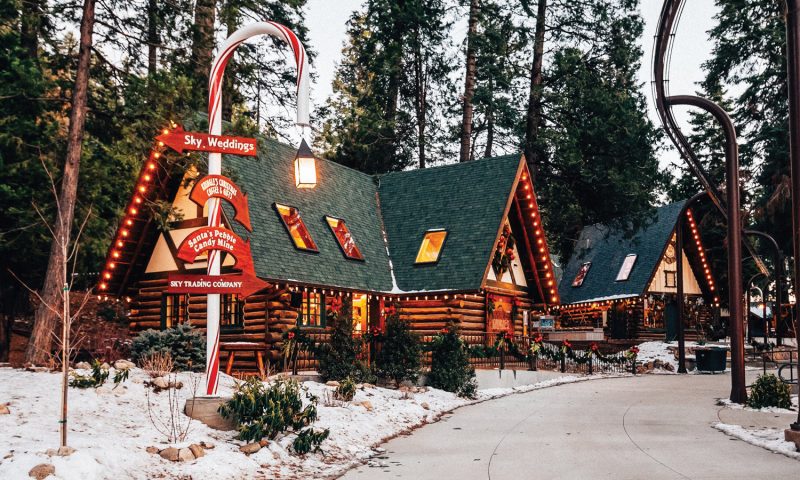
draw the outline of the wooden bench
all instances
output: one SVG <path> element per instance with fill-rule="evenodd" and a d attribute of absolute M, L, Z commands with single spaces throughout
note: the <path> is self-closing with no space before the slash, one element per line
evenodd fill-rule
<path fill-rule="evenodd" d="M 263 353 L 266 349 L 266 345 L 262 343 L 250 342 L 220 342 L 220 350 L 229 353 L 226 365 L 225 373 L 230 375 L 231 373 L 237 352 L 252 352 L 256 358 L 259 372 L 262 378 L 265 376 L 265 369 L 263 357 Z"/>

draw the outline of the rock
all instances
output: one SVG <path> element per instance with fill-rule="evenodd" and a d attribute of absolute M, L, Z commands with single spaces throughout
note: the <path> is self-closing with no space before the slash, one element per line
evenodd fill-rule
<path fill-rule="evenodd" d="M 119 385 L 121 386 L 113 387 L 112 391 L 115 395 L 120 396 L 125 395 L 127 392 L 127 387 L 123 386 Z"/>
<path fill-rule="evenodd" d="M 170 461 L 178 461 L 179 457 L 179 450 L 174 447 L 169 447 L 159 452 L 159 455 L 163 458 Z"/>
<path fill-rule="evenodd" d="M 204 449 L 211 449 L 215 448 L 215 445 L 204 441 L 200 443 L 200 446 Z"/>
<path fill-rule="evenodd" d="M 50 464 L 39 464 L 32 468 L 29 472 L 29 477 L 33 477 L 37 480 L 42 480 L 51 475 L 55 475 L 55 469 L 54 465 Z"/>
<path fill-rule="evenodd" d="M 107 387 L 103 386 L 102 386 L 95 388 L 95 392 L 99 395 L 107 395 L 112 393 L 111 389 Z"/>
<path fill-rule="evenodd" d="M 0 404 L 0 415 L 6 415 L 10 414 L 10 410 L 7 404 Z"/>
<path fill-rule="evenodd" d="M 262 439 L 258 442 L 262 448 L 266 447 L 269 445 L 269 441 L 265 439 Z"/>
<path fill-rule="evenodd" d="M 401 392 L 406 393 L 410 393 L 415 391 L 414 387 L 413 387 L 406 385 L 401 385 L 398 390 Z"/>
<path fill-rule="evenodd" d="M 358 404 L 362 406 L 368 411 L 372 411 L 373 410 L 373 406 L 369 400 L 365 400 L 361 402 Z"/>
<path fill-rule="evenodd" d="M 202 446 L 197 444 L 190 444 L 188 448 L 194 456 L 195 458 L 199 458 L 204 456 L 205 454 L 204 450 Z"/>
<path fill-rule="evenodd" d="M 131 369 L 135 367 L 135 365 L 133 362 L 126 360 L 117 360 L 114 364 L 114 368 L 118 370 L 127 370 Z"/>
<path fill-rule="evenodd" d="M 66 446 L 61 446 L 57 451 L 57 455 L 60 456 L 64 457 L 72 455 L 76 450 L 72 447 Z"/>
<path fill-rule="evenodd" d="M 140 377 L 136 376 L 131 379 L 132 383 L 137 384 L 142 384 L 144 381 L 142 377 Z"/>
<path fill-rule="evenodd" d="M 156 377 L 156 378 L 152 380 L 151 384 L 157 388 L 162 389 L 168 389 L 170 386 L 170 382 L 169 384 L 168 380 L 163 377 Z"/>
<path fill-rule="evenodd" d="M 146 448 L 146 452 L 150 454 L 159 454 L 160 451 L 159 448 L 158 448 L 154 446 L 150 446 Z"/>
<path fill-rule="evenodd" d="M 239 450 L 243 453 L 249 455 L 253 454 L 257 452 L 262 448 L 260 444 L 258 443 L 248 443 L 250 444 L 243 445 L 239 447 Z"/>
<path fill-rule="evenodd" d="M 419 405 L 423 408 L 427 410 L 430 410 L 430 407 L 428 403 L 427 402 L 423 402 Z"/>
<path fill-rule="evenodd" d="M 87 362 L 78 362 L 75 366 L 76 369 L 83 369 L 87 370 L 91 369 L 91 365 Z"/>
<path fill-rule="evenodd" d="M 238 429 L 232 418 L 225 419 L 218 412 L 220 405 L 230 400 L 232 397 L 195 397 L 187 399 L 184 408 L 184 413 L 188 416 L 199 421 L 212 428 L 218 430 L 228 431 Z M 203 447 L 205 448 L 214 448 L 213 447 Z"/>
<path fill-rule="evenodd" d="M 106 370 L 106 371 L 110 369 L 112 367 L 106 362 L 104 362 L 100 367 L 101 370 Z"/>
<path fill-rule="evenodd" d="M 175 382 L 170 382 L 169 384 L 169 388 L 179 389 L 183 388 L 183 383 L 179 381 Z"/>
<path fill-rule="evenodd" d="M 179 451 L 179 461 L 191 461 L 195 459 L 195 457 L 192 451 L 188 448 L 181 448 Z"/>
<path fill-rule="evenodd" d="M 339 387 L 340 385 L 341 384 L 337 381 L 333 380 L 326 382 L 326 385 L 332 387 Z"/>
<path fill-rule="evenodd" d="M 363 383 L 362 385 L 361 383 L 361 388 L 366 389 L 372 389 L 376 388 L 374 384 L 368 383 Z"/>

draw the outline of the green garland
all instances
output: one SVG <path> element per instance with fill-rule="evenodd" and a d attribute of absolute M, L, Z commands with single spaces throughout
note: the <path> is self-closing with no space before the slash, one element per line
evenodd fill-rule
<path fill-rule="evenodd" d="M 625 364 L 634 361 L 638 352 L 638 347 L 633 354 L 635 346 L 630 350 L 626 351 L 624 356 L 615 355 L 611 356 L 602 355 L 597 345 L 593 343 L 588 350 L 582 351 L 573 349 L 571 343 L 565 340 L 562 344 L 560 348 L 545 348 L 545 344 L 540 337 L 536 337 L 531 344 L 528 355 L 533 358 L 540 357 L 559 362 L 563 359 L 568 359 L 579 365 L 587 364 L 595 357 L 601 364 L 618 365 Z M 546 344 L 552 347 L 555 346 L 551 344 Z"/>

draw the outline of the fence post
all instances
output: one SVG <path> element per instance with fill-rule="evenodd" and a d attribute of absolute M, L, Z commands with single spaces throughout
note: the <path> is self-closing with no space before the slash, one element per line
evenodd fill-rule
<path fill-rule="evenodd" d="M 538 353 L 534 353 L 534 354 L 529 355 L 529 370 L 532 371 L 537 371 L 537 367 Z"/>
<path fill-rule="evenodd" d="M 561 359 L 561 371 L 562 373 L 566 372 L 566 354 L 562 352 Z"/>
<path fill-rule="evenodd" d="M 590 355 L 588 365 L 589 375 L 591 375 L 593 374 L 593 370 L 594 356 L 592 355 Z"/>
<path fill-rule="evenodd" d="M 637 362 L 635 357 L 633 357 L 631 363 L 632 367 L 632 374 L 635 375 L 637 374 L 637 370 L 636 366 Z"/>
<path fill-rule="evenodd" d="M 499 351 L 500 357 L 499 356 L 500 363 L 499 367 L 501 371 L 505 369 L 505 356 L 504 354 L 505 350 L 505 346 L 504 341 L 505 340 L 501 339 L 499 347 Z"/>

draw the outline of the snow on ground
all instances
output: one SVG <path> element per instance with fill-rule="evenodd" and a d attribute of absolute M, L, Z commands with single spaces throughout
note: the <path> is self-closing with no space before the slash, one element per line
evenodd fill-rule
<path fill-rule="evenodd" d="M 678 363 L 673 352 L 670 348 L 677 349 L 677 343 L 669 343 L 661 341 L 651 341 L 638 344 L 639 352 L 636 360 L 640 363 L 652 362 L 659 360 L 664 363 L 672 366 L 672 371 L 666 370 L 659 371 L 659 373 L 677 373 Z M 687 349 L 697 346 L 696 342 L 685 341 Z"/>
<path fill-rule="evenodd" d="M 294 436 L 280 437 L 255 454 L 247 456 L 237 450 L 242 443 L 234 439 L 235 432 L 216 431 L 199 422 L 193 422 L 186 441 L 176 446 L 185 447 L 192 443 L 208 442 L 214 445 L 205 456 L 190 462 L 170 462 L 145 451 L 148 446 L 167 448 L 166 438 L 156 430 L 149 419 L 145 382 L 147 375 L 139 369 L 132 370 L 131 378 L 115 390 L 111 382 L 99 389 L 69 389 L 69 445 L 78 450 L 69 457 L 47 456 L 46 450 L 59 447 L 58 421 L 60 374 L 35 372 L 0 367 L 0 404 L 9 403 L 10 415 L 0 415 L 0 479 L 25 479 L 33 466 L 43 463 L 53 463 L 57 478 L 65 480 L 180 478 L 242 478 L 256 476 L 271 478 L 322 478 L 335 476 L 381 451 L 376 446 L 382 441 L 424 424 L 435 421 L 444 413 L 460 406 L 510 394 L 606 376 L 583 377 L 566 376 L 523 387 L 482 390 L 476 400 L 461 399 L 452 394 L 435 389 L 411 394 L 384 388 L 360 388 L 352 402 L 343 406 L 324 405 L 323 394 L 334 389 L 315 382 L 304 382 L 309 391 L 320 398 L 318 420 L 313 426 L 318 429 L 330 428 L 330 436 L 322 445 L 325 454 L 311 454 L 301 457 L 289 453 L 287 448 Z M 192 378 L 202 385 L 201 374 L 182 374 L 180 380 L 186 385 L 179 391 L 181 409 L 185 398 L 192 396 Z M 155 409 L 161 415 L 168 413 L 166 392 L 149 395 Z M 230 396 L 235 379 L 223 374 L 220 381 L 219 395 Z M 366 400 L 373 404 L 372 412 L 358 404 Z"/>
<path fill-rule="evenodd" d="M 795 444 L 784 440 L 784 431 L 781 429 L 765 428 L 757 429 L 749 429 L 742 426 L 722 423 L 717 423 L 712 426 L 728 435 L 739 439 L 746 442 L 795 459 L 800 460 L 800 452 L 797 451 Z"/>
<path fill-rule="evenodd" d="M 759 409 L 755 409 L 742 404 L 735 403 L 726 398 L 722 398 L 718 399 L 718 404 L 732 409 L 766 413 L 789 414 L 796 414 L 798 406 L 798 395 L 792 395 L 791 398 L 793 409 L 789 409 L 774 407 L 764 407 Z"/>

